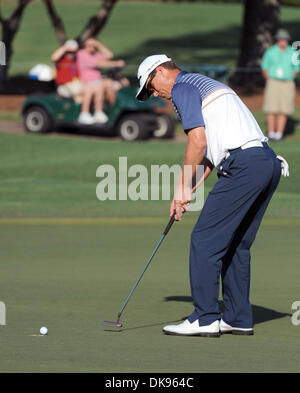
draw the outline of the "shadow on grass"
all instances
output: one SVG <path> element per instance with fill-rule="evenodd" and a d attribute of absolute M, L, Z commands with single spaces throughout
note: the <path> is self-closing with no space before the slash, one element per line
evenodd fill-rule
<path fill-rule="evenodd" d="M 142 43 L 128 52 L 119 55 L 129 64 L 134 64 L 138 59 L 141 61 L 148 55 L 156 53 L 166 53 L 172 57 L 179 63 L 187 61 L 192 64 L 215 63 L 225 62 L 232 63 L 232 60 L 237 58 L 239 52 L 240 40 L 242 29 L 242 20 L 240 24 L 233 25 L 220 29 L 215 28 L 209 31 L 201 31 L 188 34 L 169 37 L 160 37 L 147 40 Z M 288 30 L 293 38 L 296 39 L 298 35 L 299 25 L 299 21 L 283 22 L 283 27 Z M 206 53 L 207 49 L 212 53 Z"/>
<path fill-rule="evenodd" d="M 207 31 L 196 31 L 189 34 L 179 35 L 175 35 L 171 37 L 159 37 L 146 40 L 130 50 L 118 55 L 125 60 L 127 64 L 138 64 L 147 56 L 157 53 L 165 53 L 171 57 L 179 65 L 196 65 L 212 64 L 221 65 L 229 65 L 234 70 L 237 64 L 239 54 L 242 29 L 242 19 L 235 24 L 218 29 L 216 26 L 212 29 Z M 299 28 L 299 20 L 282 22 L 282 27 L 286 29 L 290 32 L 292 38 L 291 42 L 297 40 Z M 134 77 L 135 79 L 136 69 L 134 69 Z"/>
<path fill-rule="evenodd" d="M 141 61 L 147 56 L 156 53 L 166 53 L 174 59 L 178 64 L 211 64 L 215 63 L 219 64 L 231 62 L 238 56 L 239 38 L 241 30 L 240 26 L 233 25 L 225 29 L 216 29 L 212 31 L 204 32 L 197 32 L 184 35 L 169 37 L 162 37 L 150 39 L 143 42 L 138 46 L 134 48 L 129 52 L 121 54 L 122 58 L 129 64 L 134 64 Z"/>
<path fill-rule="evenodd" d="M 264 323 L 269 321 L 286 317 L 291 317 L 291 314 L 278 312 L 278 311 L 263 307 L 264 306 L 252 305 L 253 312 L 253 316 L 254 324 Z M 188 296 L 169 296 L 165 298 L 165 301 L 169 301 L 184 302 L 193 303 L 192 297 Z M 225 308 L 223 302 L 219 300 L 219 304 L 221 312 L 223 312 Z"/>
<path fill-rule="evenodd" d="M 291 317 L 291 314 L 278 312 L 278 311 L 266 308 L 262 306 L 252 305 L 253 313 L 254 325 L 286 317 Z M 188 316 L 183 317 L 177 320 L 167 321 L 162 321 L 151 324 L 146 325 L 142 325 L 125 328 L 107 329 L 103 329 L 107 332 L 120 333 L 124 331 L 127 331 L 141 329 L 167 325 L 177 323 L 179 323 L 187 318 Z M 191 303 L 193 302 L 191 296 L 168 296 L 163 300 L 167 302 L 171 301 L 180 302 L 186 302 Z M 222 313 L 224 310 L 224 305 L 222 301 L 219 301 L 220 309 Z"/>
<path fill-rule="evenodd" d="M 123 331 L 135 330 L 140 329 L 154 327 L 163 325 L 167 325 L 181 322 L 184 318 L 181 319 L 169 321 L 165 321 L 157 322 L 152 324 L 146 325 L 135 326 L 127 328 L 106 329 L 103 331 L 112 332 L 116 333 L 115 332 L 119 333 Z"/>
<path fill-rule="evenodd" d="M 294 118 L 295 117 L 289 116 L 288 115 L 287 122 L 284 134 L 285 134 L 285 136 L 289 135 L 293 135 L 295 132 L 296 127 L 299 122 L 299 120 Z"/>

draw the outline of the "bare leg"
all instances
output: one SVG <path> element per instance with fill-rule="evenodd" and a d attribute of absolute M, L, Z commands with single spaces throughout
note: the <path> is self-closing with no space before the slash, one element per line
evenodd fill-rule
<path fill-rule="evenodd" d="M 89 112 L 90 110 L 90 105 L 92 100 L 93 94 L 93 89 L 89 86 L 84 86 L 83 91 L 83 99 L 81 109 L 82 112 Z"/>
<path fill-rule="evenodd" d="M 277 128 L 277 133 L 281 134 L 280 135 L 280 140 L 282 137 L 283 136 L 287 121 L 287 115 L 282 113 L 278 115 Z"/>
<path fill-rule="evenodd" d="M 95 112 L 100 112 L 103 110 L 104 94 L 104 83 L 102 82 L 100 83 L 95 85 L 94 88 L 94 104 Z"/>
<path fill-rule="evenodd" d="M 93 90 L 90 85 L 84 85 L 82 93 L 82 97 L 81 112 L 78 119 L 78 122 L 84 124 L 89 125 L 94 123 L 94 120 L 90 112 L 90 107 L 93 97 L 94 93 Z"/>
<path fill-rule="evenodd" d="M 267 122 L 268 132 L 269 134 L 276 131 L 276 115 L 273 113 L 268 113 L 267 116 Z"/>
<path fill-rule="evenodd" d="M 114 102 L 115 104 L 116 96 L 116 91 L 113 85 L 113 80 L 109 78 L 105 78 L 107 79 L 104 79 L 104 83 L 105 97 L 108 102 L 109 102 L 110 106 L 113 106 Z"/>
<path fill-rule="evenodd" d="M 104 90 L 105 86 L 103 81 L 100 81 L 100 82 L 94 85 L 94 107 L 95 111 L 94 116 L 94 121 L 97 123 L 105 123 L 109 120 L 107 116 L 103 111 L 104 94 Z"/>

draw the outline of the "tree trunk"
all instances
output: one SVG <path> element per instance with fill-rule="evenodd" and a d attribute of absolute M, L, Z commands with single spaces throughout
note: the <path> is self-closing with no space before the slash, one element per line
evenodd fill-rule
<path fill-rule="evenodd" d="M 262 57 L 266 49 L 273 44 L 275 34 L 280 25 L 280 7 L 279 0 L 246 0 L 244 10 L 243 28 L 240 49 L 240 54 L 238 60 L 237 69 L 234 75 L 231 79 L 231 82 L 237 85 L 248 85 L 255 86 L 263 84 L 260 67 Z"/>
<path fill-rule="evenodd" d="M 6 59 L 6 65 L 0 65 L 0 83 L 2 84 L 6 82 L 9 68 L 10 64 L 10 60 L 13 53 L 12 47 L 15 36 L 19 29 L 25 8 L 29 4 L 31 0 L 19 0 L 18 5 L 9 18 L 3 19 L 0 13 L 0 22 L 2 25 L 2 41 L 5 45 Z"/>
<path fill-rule="evenodd" d="M 114 6 L 118 0 L 103 0 L 103 4 L 102 5 L 96 14 L 90 18 L 87 24 L 77 38 L 77 41 L 80 43 L 84 42 L 87 39 L 91 37 L 96 37 L 98 33 L 102 30 L 106 23 L 111 13 Z"/>
<path fill-rule="evenodd" d="M 55 8 L 52 2 L 52 0 L 43 0 L 54 29 L 56 33 L 58 40 L 62 46 L 66 41 L 67 37 L 62 20 L 57 13 Z"/>

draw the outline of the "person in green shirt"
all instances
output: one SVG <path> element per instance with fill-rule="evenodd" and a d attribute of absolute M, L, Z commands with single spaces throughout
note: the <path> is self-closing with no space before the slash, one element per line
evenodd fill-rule
<path fill-rule="evenodd" d="M 261 65 L 264 78 L 266 79 L 266 84 L 264 98 L 264 104 L 263 108 L 265 113 L 267 113 L 267 117 L 268 137 L 273 140 L 280 140 L 283 136 L 287 121 L 287 116 L 293 113 L 294 109 L 295 93 L 295 78 L 299 69 L 298 52 L 289 45 L 290 35 L 286 30 L 280 29 L 276 35 L 277 43 L 268 49 L 264 54 Z"/>

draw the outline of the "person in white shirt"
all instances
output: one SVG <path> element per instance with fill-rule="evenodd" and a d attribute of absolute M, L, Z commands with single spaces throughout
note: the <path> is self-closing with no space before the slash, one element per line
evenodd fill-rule
<path fill-rule="evenodd" d="M 235 93 L 228 86 L 202 75 L 181 71 L 173 61 L 165 55 L 154 55 L 146 58 L 139 67 L 138 74 L 140 88 L 136 98 L 141 101 L 148 99 L 152 94 L 172 101 L 175 110 L 179 116 L 188 139 L 181 178 L 170 207 L 170 216 L 176 211 L 175 219 L 180 221 L 192 198 L 193 181 L 198 164 L 204 166 L 203 181 L 208 177 L 214 167 L 218 170 L 218 181 L 208 196 L 191 236 L 190 259 L 190 276 L 191 288 L 195 309 L 186 320 L 178 325 L 170 325 L 163 328 L 164 334 L 206 336 L 219 337 L 221 333 L 253 335 L 252 309 L 249 300 L 250 276 L 250 249 L 266 209 L 279 182 L 281 171 L 281 163 L 271 148 L 251 113 Z M 222 280 L 223 299 L 225 310 L 221 316 L 218 301 L 220 275 Z M 192 167 L 192 171 L 183 171 L 186 165 Z"/>

